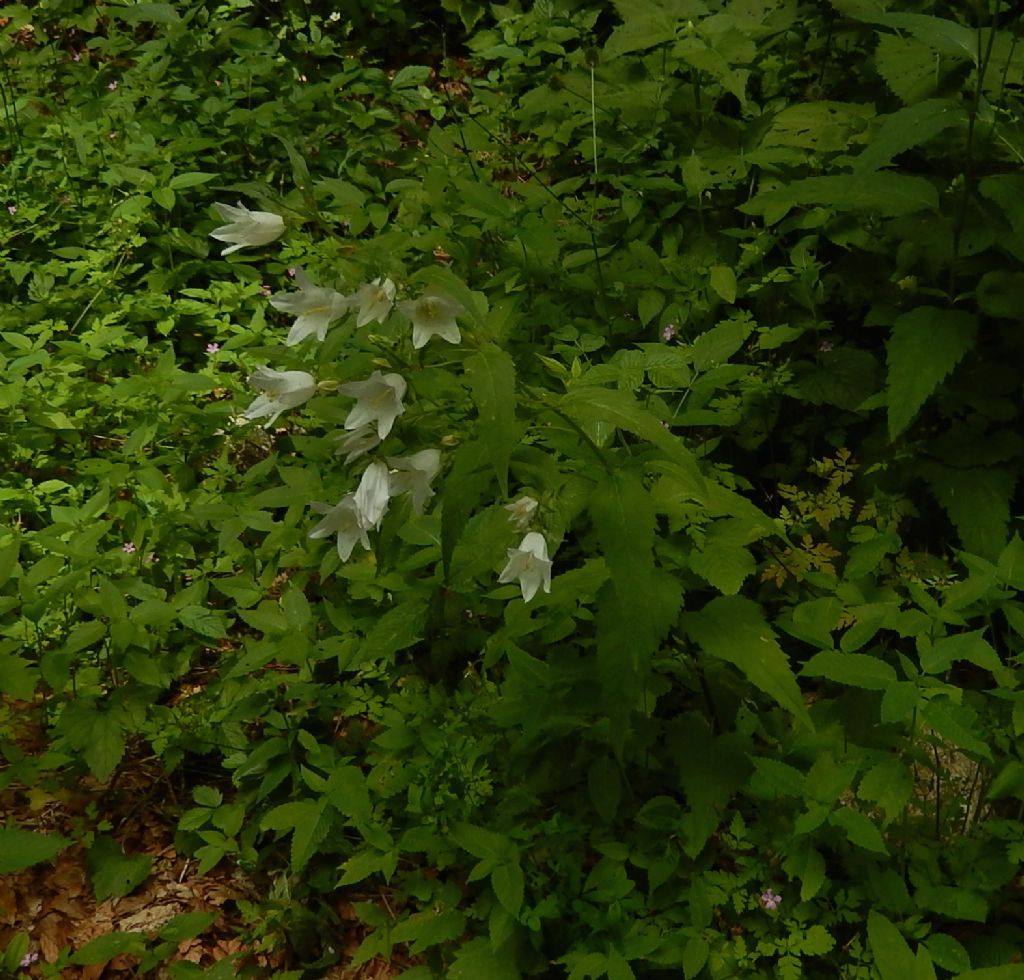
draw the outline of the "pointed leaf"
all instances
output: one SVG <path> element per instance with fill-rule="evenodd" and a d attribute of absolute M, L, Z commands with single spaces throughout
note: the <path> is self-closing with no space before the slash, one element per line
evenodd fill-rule
<path fill-rule="evenodd" d="M 502 496 L 508 497 L 508 464 L 511 453 L 518 441 L 519 433 L 515 418 L 515 366 L 512 357 L 505 351 L 493 344 L 487 344 L 479 352 L 465 359 L 464 367 L 478 413 L 478 431 L 495 471 Z"/>
<path fill-rule="evenodd" d="M 687 614 L 683 618 L 686 631 L 706 653 L 733 664 L 740 669 L 751 683 L 807 724 L 809 720 L 798 684 L 790 668 L 788 658 L 780 647 L 773 632 L 764 620 L 759 606 L 753 601 L 737 596 L 721 596 L 710 601 L 700 612 Z"/>
<path fill-rule="evenodd" d="M 923 405 L 942 381 L 955 367 L 971 347 L 976 327 L 976 318 L 967 312 L 923 306 L 903 315 L 896 320 L 887 348 L 888 380 L 888 418 L 890 439 L 894 440 L 908 427 Z"/>

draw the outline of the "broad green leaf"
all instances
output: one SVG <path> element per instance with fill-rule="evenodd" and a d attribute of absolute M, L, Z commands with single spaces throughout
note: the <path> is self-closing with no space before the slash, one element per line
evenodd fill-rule
<path fill-rule="evenodd" d="M 371 820 L 373 812 L 364 774 L 355 765 L 340 766 L 331 773 L 326 790 L 327 799 L 339 811 L 359 823 L 365 823 Z"/>
<path fill-rule="evenodd" d="M 0 652 L 0 691 L 10 697 L 21 701 L 30 701 L 33 697 L 41 672 L 27 660 L 8 652 Z"/>
<path fill-rule="evenodd" d="M 923 177 L 881 171 L 861 176 L 843 175 L 810 177 L 795 181 L 780 189 L 762 192 L 737 209 L 746 214 L 765 216 L 766 222 L 772 224 L 781 220 L 792 207 L 820 206 L 838 212 L 854 212 L 875 213 L 885 216 L 896 216 L 924 210 L 937 210 L 939 202 L 935 186 Z"/>
<path fill-rule="evenodd" d="M 816 654 L 810 659 L 801 672 L 801 676 L 822 677 L 845 685 L 873 690 L 885 690 L 897 680 L 894 669 L 888 664 L 876 657 L 862 654 L 823 651 Z"/>
<path fill-rule="evenodd" d="M 732 268 L 728 266 L 713 266 L 710 271 L 710 285 L 713 291 L 723 300 L 729 304 L 735 303 L 737 292 L 737 283 L 735 274 Z"/>
<path fill-rule="evenodd" d="M 702 970 L 708 958 L 709 950 L 708 942 L 700 936 L 692 936 L 684 947 L 682 959 L 682 966 L 685 980 L 694 980 Z"/>
<path fill-rule="evenodd" d="M 608 707 L 621 714 L 630 712 L 644 682 L 650 658 L 675 621 L 682 601 L 681 589 L 673 577 L 657 568 L 653 552 L 656 516 L 650 496 L 637 475 L 629 470 L 620 470 L 604 478 L 595 489 L 590 502 L 590 511 L 610 576 L 599 595 L 597 618 L 597 652 L 600 678 Z"/>
<path fill-rule="evenodd" d="M 221 917 L 219 912 L 209 912 L 195 911 L 180 914 L 168 921 L 159 931 L 160 938 L 166 941 L 178 943 L 194 938 L 202 933 Z"/>
<path fill-rule="evenodd" d="M 454 961 L 447 971 L 448 980 L 520 980 L 521 974 L 516 965 L 514 951 L 507 947 L 501 947 L 497 950 L 492 949 L 491 943 L 482 937 L 478 937 L 458 946 Z"/>
<path fill-rule="evenodd" d="M 196 186 L 201 185 L 218 178 L 218 174 L 190 171 L 173 176 L 168 183 L 169 190 L 176 191 Z"/>
<path fill-rule="evenodd" d="M 929 462 L 920 466 L 921 475 L 926 479 L 933 494 L 954 523 L 964 549 L 991 560 L 995 559 L 1005 546 L 1010 515 L 1010 504 L 1015 484 L 1015 475 L 1006 469 L 956 469 Z"/>
<path fill-rule="evenodd" d="M 516 848 L 514 842 L 506 836 L 465 822 L 456 824 L 451 828 L 450 835 L 457 845 L 478 859 L 496 863 L 507 862 L 516 856 Z"/>
<path fill-rule="evenodd" d="M 890 758 L 879 762 L 866 773 L 859 784 L 857 795 L 862 799 L 879 804 L 885 812 L 887 824 L 901 814 L 913 795 L 913 781 L 906 765 L 896 758 Z"/>
<path fill-rule="evenodd" d="M 96 901 L 102 902 L 108 899 L 125 897 L 141 885 L 148 878 L 154 858 L 145 854 L 127 855 L 118 841 L 106 836 L 99 836 L 87 851 L 87 860 Z"/>
<path fill-rule="evenodd" d="M 600 819 L 606 823 L 612 822 L 617 814 L 620 805 L 622 793 L 621 777 L 618 766 L 613 759 L 602 755 L 590 765 L 588 772 L 588 790 L 590 799 Z"/>
<path fill-rule="evenodd" d="M 989 904 L 984 894 L 979 891 L 965 887 L 949 886 L 931 886 L 923 885 L 918 887 L 914 895 L 915 901 L 920 908 L 931 911 L 953 920 L 961 919 L 969 921 L 982 923 L 987 920 L 989 913 Z"/>
<path fill-rule="evenodd" d="M 924 647 L 920 652 L 920 664 L 923 672 L 933 674 L 943 673 L 948 670 L 955 661 L 968 661 L 990 671 L 997 671 L 1003 666 L 994 648 L 984 638 L 985 628 L 961 633 L 939 639 L 930 648 Z"/>
<path fill-rule="evenodd" d="M 105 964 L 119 955 L 142 953 L 146 947 L 146 935 L 140 932 L 116 932 L 102 935 L 92 940 L 71 956 L 70 962 L 77 966 L 89 966 Z"/>
<path fill-rule="evenodd" d="M 572 388 L 563 396 L 561 406 L 568 415 L 582 424 L 597 422 L 604 422 L 645 439 L 662 449 L 668 457 L 686 468 L 694 480 L 704 483 L 696 459 L 680 438 L 667 431 L 657 417 L 646 409 L 629 393 L 592 386 Z"/>
<path fill-rule="evenodd" d="M 916 103 L 887 116 L 867 147 L 852 160 L 851 169 L 854 174 L 866 174 L 889 165 L 894 157 L 907 150 L 923 144 L 949 127 L 963 123 L 965 119 L 964 109 L 959 102 L 948 99 L 931 99 Z"/>
<path fill-rule="evenodd" d="M 881 976 L 881 980 L 906 980 L 914 975 L 915 965 L 914 954 L 894 924 L 873 909 L 868 916 L 868 941 L 875 958 L 875 965 Z"/>
<path fill-rule="evenodd" d="M 515 365 L 511 355 L 494 344 L 488 344 L 464 361 L 464 369 L 479 416 L 477 431 L 496 474 L 502 497 L 508 497 L 508 465 L 511 452 L 518 442 L 519 430 L 515 420 Z"/>
<path fill-rule="evenodd" d="M 431 947 L 454 940 L 460 936 L 465 929 L 465 916 L 457 910 L 447 910 L 438 905 L 413 914 L 393 928 L 390 938 L 395 943 L 410 943 L 410 949 L 413 954 L 418 954 Z M 479 940 L 489 946 L 487 940 Z"/>
<path fill-rule="evenodd" d="M 369 631 L 360 646 L 355 660 L 348 665 L 350 669 L 377 661 L 389 662 L 396 652 L 412 646 L 422 638 L 427 614 L 427 606 L 424 600 L 410 597 L 383 614 Z"/>
<path fill-rule="evenodd" d="M 485 444 L 478 440 L 468 440 L 458 447 L 453 456 L 453 463 L 440 496 L 442 511 L 441 527 L 442 557 L 446 579 L 450 576 L 452 556 L 473 511 L 480 503 L 492 481 L 492 466 Z"/>
<path fill-rule="evenodd" d="M 754 323 L 732 319 L 723 321 L 696 337 L 692 347 L 692 356 L 694 368 L 703 372 L 726 362 L 738 351 L 742 348 L 743 344 L 752 331 Z"/>
<path fill-rule="evenodd" d="M 0 830 L 0 874 L 8 874 L 16 872 L 51 859 L 72 843 L 70 839 L 54 834 L 42 834 L 4 825 Z"/>
<path fill-rule="evenodd" d="M 925 402 L 970 349 L 977 326 L 976 317 L 964 311 L 944 310 L 937 307 L 923 306 L 902 315 L 896 320 L 887 347 L 888 380 L 887 386 L 889 437 L 893 441 L 908 427 Z"/>
<path fill-rule="evenodd" d="M 841 807 L 831 813 L 829 817 L 829 823 L 843 829 L 851 843 L 866 850 L 884 855 L 889 853 L 882 836 L 878 829 L 868 816 L 861 812 L 847 807 Z"/>
<path fill-rule="evenodd" d="M 194 631 L 200 635 L 212 639 L 220 639 L 227 636 L 227 619 L 223 613 L 202 606 L 189 605 L 181 609 L 178 614 L 178 618 L 182 625 Z"/>
<path fill-rule="evenodd" d="M 491 884 L 498 899 L 501 904 L 511 916 L 518 917 L 523 902 L 525 882 L 524 875 L 518 859 L 497 865 L 491 873 Z"/>
<path fill-rule="evenodd" d="M 956 980 L 1024 980 L 1024 964 L 1009 964 L 1000 966 L 977 968 L 958 974 Z"/>
<path fill-rule="evenodd" d="M 735 665 L 755 687 L 767 694 L 806 725 L 810 723 L 799 687 L 790 667 L 788 658 L 780 647 L 772 630 L 764 620 L 760 606 L 751 600 L 737 596 L 723 596 L 711 600 L 700 612 L 685 614 L 683 618 L 686 631 L 707 654 Z"/>
<path fill-rule="evenodd" d="M 991 760 L 992 754 L 983 729 L 973 709 L 966 705 L 959 705 L 943 697 L 932 699 L 924 703 L 920 709 L 921 718 L 942 737 L 960 748 Z"/>
<path fill-rule="evenodd" d="M 963 945 L 953 937 L 945 933 L 936 933 L 925 939 L 925 944 L 934 962 L 942 968 L 958 975 L 970 969 L 970 957 Z"/>
<path fill-rule="evenodd" d="M 1012 797 L 1024 799 L 1024 763 L 1012 758 L 1007 762 L 989 786 L 985 798 L 991 800 L 997 800 Z"/>

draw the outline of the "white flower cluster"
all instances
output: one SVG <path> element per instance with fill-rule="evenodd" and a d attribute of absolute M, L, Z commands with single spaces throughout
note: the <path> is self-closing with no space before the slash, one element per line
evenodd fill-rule
<path fill-rule="evenodd" d="M 295 318 L 284 343 L 294 347 L 312 336 L 323 342 L 332 323 L 354 312 L 357 329 L 372 323 L 384 323 L 395 309 L 412 324 L 412 348 L 421 350 L 435 336 L 453 345 L 462 342 L 457 319 L 464 311 L 460 302 L 431 288 L 415 299 L 396 302 L 397 285 L 383 276 L 362 284 L 350 296 L 313 282 L 302 268 L 294 268 L 296 290 L 269 300 L 272 307 Z M 264 427 L 271 426 L 282 413 L 303 404 L 321 390 L 334 389 L 355 400 L 337 440 L 336 454 L 345 454 L 346 464 L 372 451 L 386 439 L 403 411 L 407 382 L 400 374 L 375 371 L 366 380 L 344 383 L 322 382 L 305 371 L 281 371 L 259 366 L 249 377 L 249 384 L 261 393 L 244 412 L 245 420 L 267 419 Z M 441 469 L 441 453 L 436 449 L 426 449 L 411 455 L 371 461 L 364 471 L 357 488 L 332 506 L 318 501 L 310 505 L 322 518 L 308 535 L 315 539 L 335 535 L 340 560 L 348 561 L 357 543 L 370 550 L 369 530 L 379 530 L 392 498 L 409 493 L 414 513 L 422 514 L 427 500 L 435 494 L 431 485 Z M 232 244 L 221 253 L 225 256 L 245 247 L 262 246 L 278 238 L 286 230 L 284 220 L 276 214 L 218 203 L 213 206 L 228 223 L 213 230 L 210 237 Z M 507 549 L 508 563 L 498 578 L 502 584 L 518 580 L 524 601 L 530 601 L 540 589 L 551 592 L 551 566 L 544 537 L 534 530 L 525 535 L 518 549 Z M 507 506 L 513 523 L 522 531 L 529 526 L 538 508 L 537 500 L 525 495 Z"/>

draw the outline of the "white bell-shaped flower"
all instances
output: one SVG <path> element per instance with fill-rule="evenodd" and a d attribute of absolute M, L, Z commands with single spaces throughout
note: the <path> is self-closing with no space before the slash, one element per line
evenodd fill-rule
<path fill-rule="evenodd" d="M 240 202 L 237 207 L 219 203 L 213 204 L 222 218 L 231 223 L 215 228 L 209 235 L 220 241 L 234 243 L 220 253 L 225 256 L 245 247 L 262 246 L 278 238 L 285 230 L 285 223 L 279 215 L 263 211 L 251 211 Z"/>
<path fill-rule="evenodd" d="M 455 344 L 461 342 L 461 334 L 455 318 L 464 311 L 462 306 L 451 298 L 434 292 L 427 292 L 414 301 L 410 300 L 399 304 L 399 311 L 412 322 L 413 330 L 413 348 L 420 349 L 434 336 L 438 336 L 450 343 Z"/>
<path fill-rule="evenodd" d="M 366 380 L 359 382 L 350 382 L 339 386 L 339 392 L 357 399 L 345 422 L 345 430 L 353 431 L 370 422 L 376 422 L 378 438 L 382 440 L 387 437 L 397 417 L 405 411 L 402 401 L 407 386 L 405 381 L 399 374 L 383 374 L 378 369 Z"/>
<path fill-rule="evenodd" d="M 281 372 L 265 367 L 258 367 L 248 378 L 249 384 L 258 390 L 264 392 L 251 403 L 244 413 L 244 418 L 251 421 L 263 417 L 269 417 L 264 427 L 268 427 L 285 411 L 303 404 L 316 393 L 317 385 L 315 378 L 306 372 L 298 371 L 287 371 Z"/>
<path fill-rule="evenodd" d="M 378 528 L 388 508 L 390 496 L 390 480 L 387 466 L 382 461 L 375 461 L 368 466 L 354 495 L 355 506 L 361 525 L 366 528 Z"/>
<path fill-rule="evenodd" d="M 528 603 L 542 586 L 545 593 L 550 593 L 552 563 L 548 558 L 546 542 L 542 535 L 536 532 L 529 532 L 523 539 L 518 549 L 508 549 L 507 553 L 509 560 L 499 578 L 500 583 L 505 584 L 518 579 L 524 601 Z"/>
<path fill-rule="evenodd" d="M 313 334 L 322 342 L 331 323 L 346 314 L 351 307 L 352 300 L 333 289 L 315 285 L 301 268 L 295 268 L 295 280 L 298 290 L 270 299 L 270 305 L 279 311 L 296 316 L 286 340 L 287 346 L 294 346 Z"/>
<path fill-rule="evenodd" d="M 440 470 L 440 452 L 436 449 L 426 449 L 407 457 L 387 457 L 387 464 L 393 468 L 390 474 L 390 490 L 392 497 L 407 492 L 412 496 L 412 506 L 415 513 L 422 514 L 426 500 L 435 494 L 430 485 Z"/>
<path fill-rule="evenodd" d="M 389 278 L 377 278 L 371 283 L 365 284 L 358 289 L 353 298 L 353 305 L 358 308 L 356 326 L 361 327 L 371 322 L 383 323 L 391 311 L 396 293 L 396 286 Z"/>
<path fill-rule="evenodd" d="M 530 523 L 538 507 L 538 501 L 526 494 L 516 500 L 503 506 L 509 513 L 509 520 L 515 524 L 520 530 L 524 530 Z"/>
<path fill-rule="evenodd" d="M 344 462 L 349 463 L 370 451 L 380 444 L 381 440 L 377 434 L 376 427 L 371 423 L 366 423 L 349 432 L 342 432 L 335 437 L 336 444 L 335 455 L 345 454 Z"/>
<path fill-rule="evenodd" d="M 355 501 L 355 494 L 349 493 L 342 498 L 336 506 L 332 506 L 319 502 L 312 502 L 312 509 L 326 516 L 309 532 L 309 538 L 322 538 L 333 534 L 337 534 L 337 551 L 342 561 L 348 561 L 356 543 L 361 543 L 364 549 L 368 550 L 372 547 L 367 533 L 368 527 L 362 523 Z"/>

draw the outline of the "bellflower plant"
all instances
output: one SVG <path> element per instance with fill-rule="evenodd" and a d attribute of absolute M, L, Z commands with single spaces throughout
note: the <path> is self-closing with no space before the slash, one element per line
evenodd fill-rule
<path fill-rule="evenodd" d="M 390 492 L 393 497 L 403 493 L 411 494 L 413 511 L 418 514 L 422 514 L 427 499 L 435 494 L 430 485 L 440 470 L 440 451 L 430 448 L 406 457 L 387 457 L 387 464 L 393 468 L 390 474 Z"/>
<path fill-rule="evenodd" d="M 413 347 L 417 349 L 423 348 L 433 336 L 438 336 L 450 343 L 455 344 L 461 342 L 461 334 L 455 318 L 464 311 L 462 306 L 454 300 L 446 296 L 431 292 L 427 292 L 415 300 L 406 301 L 398 305 L 399 311 L 412 322 L 413 330 Z"/>
<path fill-rule="evenodd" d="M 389 434 L 397 417 L 404 412 L 402 400 L 407 387 L 406 381 L 399 375 L 394 373 L 384 374 L 378 370 L 362 382 L 350 382 L 339 386 L 339 392 L 357 399 L 345 422 L 346 431 L 356 430 L 367 423 L 376 422 L 378 438 L 382 440 Z"/>
<path fill-rule="evenodd" d="M 518 549 L 507 549 L 508 563 L 499 576 L 499 582 L 505 584 L 518 579 L 525 603 L 531 601 L 542 586 L 545 593 L 550 593 L 552 563 L 548 558 L 547 546 L 544 538 L 539 532 L 531 532 L 525 535 Z"/>
<path fill-rule="evenodd" d="M 261 246 L 273 241 L 282 235 L 285 230 L 285 223 L 279 215 L 263 211 L 250 211 L 240 201 L 237 207 L 219 203 L 214 204 L 221 218 L 231 223 L 215 228 L 209 235 L 218 240 L 233 243 L 221 252 L 223 257 L 243 248 Z"/>
<path fill-rule="evenodd" d="M 285 342 L 289 346 L 297 345 L 313 333 L 322 342 L 331 323 L 346 314 L 350 309 L 352 300 L 333 289 L 316 285 L 301 268 L 296 268 L 295 280 L 298 290 L 270 300 L 270 305 L 279 311 L 296 316 Z"/>
<path fill-rule="evenodd" d="M 333 507 L 320 502 L 314 502 L 310 505 L 317 512 L 326 516 L 307 534 L 311 538 L 323 538 L 333 534 L 338 535 L 336 543 L 338 554 L 342 561 L 348 561 L 357 542 L 366 550 L 370 550 L 371 546 L 367 532 L 368 526 L 361 520 L 354 493 L 348 493 Z"/>
<path fill-rule="evenodd" d="M 306 372 L 298 371 L 287 371 L 281 372 L 265 367 L 259 367 L 248 377 L 249 384 L 264 393 L 255 399 L 245 411 L 244 418 L 249 421 L 269 416 L 264 428 L 268 427 L 286 410 L 303 404 L 316 393 L 317 385 L 315 378 Z"/>
<path fill-rule="evenodd" d="M 387 465 L 380 461 L 374 461 L 367 468 L 354 495 L 355 508 L 362 527 L 379 529 L 382 519 L 388 508 L 390 496 L 390 481 Z"/>
<path fill-rule="evenodd" d="M 377 278 L 371 283 L 364 284 L 356 293 L 353 298 L 353 304 L 358 308 L 357 319 L 357 327 L 361 327 L 371 322 L 383 323 L 391 311 L 396 293 L 396 286 L 389 278 Z"/>
<path fill-rule="evenodd" d="M 375 426 L 371 423 L 366 423 L 351 431 L 341 433 L 335 437 L 336 441 L 335 455 L 345 454 L 344 462 L 349 463 L 370 451 L 380 444 L 381 440 L 376 431 Z"/>
<path fill-rule="evenodd" d="M 528 527 L 538 507 L 538 501 L 527 494 L 504 506 L 509 513 L 509 520 L 515 524 L 518 529 L 523 530 Z"/>

